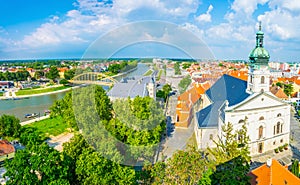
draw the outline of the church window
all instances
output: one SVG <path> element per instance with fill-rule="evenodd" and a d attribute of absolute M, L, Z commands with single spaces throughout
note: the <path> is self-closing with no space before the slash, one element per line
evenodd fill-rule
<path fill-rule="evenodd" d="M 263 143 L 259 143 L 258 146 L 258 152 L 261 153 L 263 152 Z"/>
<path fill-rule="evenodd" d="M 280 143 L 283 143 L 283 139 L 282 140 L 281 138 Z"/>
<path fill-rule="evenodd" d="M 250 79 L 250 83 L 253 83 L 253 76 L 251 74 Z"/>
<path fill-rule="evenodd" d="M 260 120 L 264 120 L 264 117 L 262 116 L 258 119 Z"/>
<path fill-rule="evenodd" d="M 263 136 L 263 126 L 260 126 L 259 129 L 258 137 L 260 140 Z"/>
<path fill-rule="evenodd" d="M 263 75 L 261 78 L 261 84 L 264 84 L 265 82 L 265 77 Z"/>
<path fill-rule="evenodd" d="M 282 133 L 283 129 L 283 124 L 281 124 L 280 132 Z"/>
<path fill-rule="evenodd" d="M 273 131 L 273 135 L 277 134 L 276 133 L 276 126 L 275 124 Z"/>
<path fill-rule="evenodd" d="M 242 120 L 239 120 L 238 124 L 239 122 L 239 124 L 244 123 L 244 120 L 240 119 Z"/>
<path fill-rule="evenodd" d="M 277 117 L 281 117 L 282 116 L 280 112 L 277 116 Z"/>
<path fill-rule="evenodd" d="M 282 125 L 281 127 L 282 123 L 281 125 L 280 122 L 277 122 L 276 129 L 276 134 L 277 134 L 281 133 L 282 129 Z"/>

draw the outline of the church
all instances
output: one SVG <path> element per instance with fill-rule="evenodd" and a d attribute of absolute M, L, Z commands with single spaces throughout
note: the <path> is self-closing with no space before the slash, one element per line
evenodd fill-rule
<path fill-rule="evenodd" d="M 256 46 L 251 52 L 249 56 L 249 61 L 248 80 L 246 81 L 227 75 L 223 75 L 211 88 L 207 90 L 202 99 L 203 108 L 199 111 L 195 113 L 195 132 L 198 148 L 203 149 L 216 146 L 212 140 L 217 140 L 220 135 L 222 140 L 222 125 L 227 124 L 228 122 L 232 124 L 235 131 L 240 130 L 245 122 L 247 127 L 248 133 L 250 140 L 249 145 L 250 155 L 253 156 L 273 150 L 285 144 L 289 144 L 290 124 L 290 105 L 279 99 L 270 92 L 270 72 L 268 64 L 270 56 L 268 52 L 264 47 L 264 34 L 261 29 L 260 23 L 259 30 L 256 34 Z"/>

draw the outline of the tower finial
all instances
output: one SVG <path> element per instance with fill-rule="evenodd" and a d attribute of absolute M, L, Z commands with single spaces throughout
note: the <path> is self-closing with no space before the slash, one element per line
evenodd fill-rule
<path fill-rule="evenodd" d="M 261 31 L 261 21 L 259 21 L 259 31 Z"/>

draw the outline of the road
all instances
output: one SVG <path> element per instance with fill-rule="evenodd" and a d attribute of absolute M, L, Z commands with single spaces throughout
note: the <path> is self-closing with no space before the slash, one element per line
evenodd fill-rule
<path fill-rule="evenodd" d="M 294 156 L 300 160 L 300 123 L 295 117 L 295 112 L 293 111 L 292 110 L 291 114 L 290 131 L 291 129 L 290 135 L 291 141 L 290 143 L 292 151 Z"/>

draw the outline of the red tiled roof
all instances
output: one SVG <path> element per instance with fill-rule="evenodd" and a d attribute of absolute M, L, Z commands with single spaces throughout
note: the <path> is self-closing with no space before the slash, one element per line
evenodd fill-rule
<path fill-rule="evenodd" d="M 15 152 L 15 150 L 14 146 L 9 143 L 8 141 L 4 140 L 0 140 L 0 156 L 6 155 L 11 153 Z"/>
<path fill-rule="evenodd" d="M 284 99 L 288 99 L 288 97 L 281 88 L 277 86 L 272 86 L 270 90 L 272 94 L 274 94 L 277 98 Z"/>
<path fill-rule="evenodd" d="M 251 171 L 251 172 L 247 175 L 251 177 L 251 182 L 250 180 L 251 185 L 296 185 L 300 184 L 300 179 L 290 172 L 287 168 L 287 167 L 282 166 L 277 160 L 273 159 L 269 167 L 266 163 L 258 168 Z"/>

